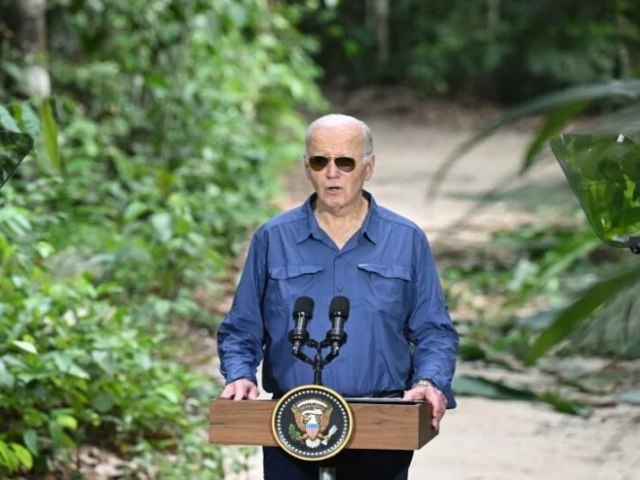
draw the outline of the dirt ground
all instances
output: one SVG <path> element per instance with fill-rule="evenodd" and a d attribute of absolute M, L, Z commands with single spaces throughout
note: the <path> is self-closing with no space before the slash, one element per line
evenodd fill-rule
<path fill-rule="evenodd" d="M 427 186 L 435 171 L 451 151 L 478 128 L 497 115 L 492 111 L 479 112 L 475 109 L 449 109 L 446 104 L 416 106 L 413 98 L 386 103 L 378 101 L 376 111 L 368 107 L 377 99 L 366 93 L 346 107 L 344 112 L 356 114 L 370 125 L 374 136 L 377 158 L 375 176 L 366 188 L 372 192 L 378 202 L 412 219 L 425 230 L 432 244 L 437 261 L 439 249 L 453 243 L 472 249 L 488 239 L 488 232 L 499 227 L 517 228 L 520 223 L 530 221 L 542 208 L 553 217 L 553 210 L 575 201 L 565 185 L 560 169 L 551 158 L 525 178 L 513 181 L 531 131 L 527 125 L 496 134 L 465 156 L 450 173 L 435 200 L 427 197 Z M 640 406 L 621 405 L 600 408 L 588 419 L 557 413 L 545 405 L 522 402 L 506 402 L 461 396 L 458 408 L 445 415 L 440 435 L 416 453 L 410 472 L 411 479 L 466 480 L 519 480 L 540 479 L 563 480 L 640 480 Z M 289 195 L 282 203 L 286 206 L 300 203 L 310 191 L 299 169 L 287 179 Z M 463 223 L 481 195 L 489 189 L 508 186 L 508 192 Z M 259 455 L 252 463 L 251 471 L 239 478 L 260 479 Z M 462 362 L 457 370 L 464 372 L 468 367 Z"/>

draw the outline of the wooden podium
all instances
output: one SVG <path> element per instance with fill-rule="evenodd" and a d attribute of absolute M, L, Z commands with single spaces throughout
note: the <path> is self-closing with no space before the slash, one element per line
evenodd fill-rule
<path fill-rule="evenodd" d="M 407 402 L 396 399 L 369 399 L 347 399 L 353 415 L 353 434 L 345 448 L 360 449 L 418 450 L 439 433 L 431 427 L 431 405 L 423 402 Z M 244 400 L 240 401 L 217 399 L 210 403 L 210 424 L 209 439 L 210 443 L 225 445 L 243 445 L 278 446 L 272 432 L 271 419 L 277 400 Z"/>

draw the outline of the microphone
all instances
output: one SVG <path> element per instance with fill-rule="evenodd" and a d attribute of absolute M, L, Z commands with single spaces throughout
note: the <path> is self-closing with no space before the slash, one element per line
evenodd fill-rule
<path fill-rule="evenodd" d="M 329 310 L 329 316 L 332 323 L 332 327 L 327 336 L 331 346 L 331 354 L 335 356 L 339 353 L 340 347 L 347 341 L 347 335 L 344 331 L 344 324 L 348 319 L 350 308 L 350 302 L 345 296 L 337 296 L 332 299 Z"/>
<path fill-rule="evenodd" d="M 294 305 L 293 318 L 295 324 L 294 329 L 289 332 L 289 340 L 293 345 L 293 355 L 297 355 L 300 351 L 301 347 L 305 345 L 309 337 L 309 333 L 307 330 L 307 322 L 312 319 L 312 314 L 314 307 L 314 301 L 309 297 L 303 296 L 298 298 L 297 298 Z"/>

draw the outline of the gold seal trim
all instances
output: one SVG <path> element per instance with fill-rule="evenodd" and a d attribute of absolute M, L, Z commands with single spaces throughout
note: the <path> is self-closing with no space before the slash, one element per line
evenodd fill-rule
<path fill-rule="evenodd" d="M 318 461 L 325 460 L 334 456 L 344 449 L 351 439 L 353 432 L 353 415 L 350 407 L 345 399 L 339 393 L 332 389 L 321 385 L 305 385 L 294 388 L 288 392 L 279 399 L 272 413 L 271 424 L 272 434 L 278 445 L 289 454 L 298 459 L 308 461 Z M 283 411 L 283 407 L 290 403 L 294 398 L 303 396 L 308 391 L 310 396 L 319 394 L 334 401 L 340 408 L 344 421 L 346 432 L 341 435 L 341 441 L 337 444 L 331 447 L 331 451 L 325 454 L 318 453 L 312 456 L 308 456 L 301 453 L 291 446 L 282 436 L 278 429 L 279 421 Z M 324 402 L 321 399 L 319 403 Z"/>

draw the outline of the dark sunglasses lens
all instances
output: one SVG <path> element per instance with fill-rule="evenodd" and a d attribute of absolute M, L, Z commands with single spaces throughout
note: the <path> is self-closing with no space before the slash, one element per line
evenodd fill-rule
<path fill-rule="evenodd" d="M 355 169 L 356 161 L 354 158 L 348 157 L 338 157 L 334 160 L 337 167 L 341 170 L 345 172 L 350 172 Z"/>
<path fill-rule="evenodd" d="M 311 156 L 308 161 L 309 165 L 312 169 L 316 171 L 320 171 L 326 167 L 330 160 L 329 158 L 322 156 Z"/>

